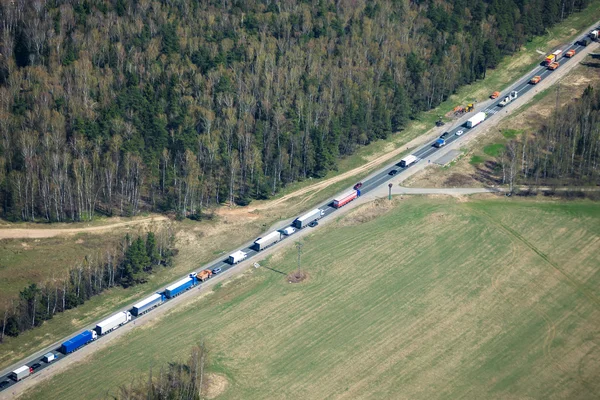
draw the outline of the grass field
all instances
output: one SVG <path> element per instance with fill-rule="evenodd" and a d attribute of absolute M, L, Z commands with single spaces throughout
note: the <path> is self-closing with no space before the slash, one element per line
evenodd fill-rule
<path fill-rule="evenodd" d="M 415 197 L 362 206 L 310 235 L 304 242 L 302 264 L 311 277 L 301 285 L 288 284 L 283 274 L 295 269 L 296 252 L 293 248 L 273 255 L 266 268 L 255 269 L 182 307 L 135 330 L 81 364 L 24 394 L 27 399 L 55 398 L 60 399 L 101 398 L 149 370 L 186 357 L 191 346 L 201 339 L 210 345 L 212 371 L 228 379 L 223 399 L 276 398 L 360 398 L 587 399 L 600 397 L 600 239 L 600 205 L 589 202 L 558 202 L 499 198 L 465 199 Z"/>
<path fill-rule="evenodd" d="M 41 283 L 52 280 L 53 276 L 57 278 L 61 277 L 64 272 L 83 260 L 85 254 L 95 254 L 102 250 L 116 245 L 124 236 L 106 234 L 100 235 L 78 234 L 79 235 L 42 239 L 12 239 L 0 241 L 0 304 L 18 296 L 19 292 L 26 286 L 33 282 Z"/>
<path fill-rule="evenodd" d="M 149 285 L 125 291 L 117 290 L 106 293 L 83 306 L 57 317 L 43 326 L 16 339 L 9 339 L 0 349 L 0 369 L 32 352 L 36 351 L 102 317 L 166 283 L 239 244 L 252 239 L 276 220 L 293 216 L 295 212 L 308 209 L 367 175 L 372 169 L 353 177 L 329 186 L 308 200 L 298 204 L 285 204 L 272 212 L 259 214 L 252 218 L 239 221 L 230 220 L 226 226 L 220 221 L 184 224 L 176 226 L 179 232 L 178 246 L 181 250 L 174 269 L 155 275 Z M 496 69 L 488 72 L 486 79 L 464 87 L 437 109 L 421 114 L 418 120 L 412 122 L 401 132 L 357 150 L 356 154 L 339 161 L 339 171 L 331 171 L 324 179 L 330 178 L 340 173 L 351 170 L 393 149 L 405 146 L 409 141 L 426 133 L 433 127 L 438 115 L 448 112 L 456 105 L 474 99 L 484 99 L 490 92 L 504 87 L 534 65 L 541 56 L 534 51 L 539 48 L 545 49 L 573 38 L 579 31 L 597 19 L 600 8 L 600 0 L 593 0 L 585 12 L 576 14 L 568 18 L 559 25 L 549 30 L 547 35 L 537 38 L 511 57 L 505 57 Z M 34 280 L 52 274 L 56 267 L 77 262 L 86 254 L 86 249 L 79 244 L 64 241 L 57 247 L 52 247 L 56 240 L 43 240 L 31 244 L 27 252 L 18 246 L 23 246 L 19 240 L 5 245 L 0 251 L 0 289 L 9 289 L 3 295 L 18 293 L 32 275 Z M 290 185 L 279 193 L 279 197 L 320 181 L 316 180 L 304 180 Z M 49 247 L 60 255 L 49 262 L 37 262 Z M 223 230 L 234 228 L 236 233 L 235 241 L 231 242 Z M 86 245 L 92 246 L 95 239 L 84 239 Z M 474 159 L 476 165 L 484 159 Z M 101 218 L 92 224 L 105 222 Z M 5 281 L 2 277 L 10 277 L 11 281 Z M 41 251 L 31 251 L 32 247 Z"/>

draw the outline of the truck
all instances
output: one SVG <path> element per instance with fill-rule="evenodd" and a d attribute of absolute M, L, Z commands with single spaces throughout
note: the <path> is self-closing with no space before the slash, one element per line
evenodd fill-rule
<path fill-rule="evenodd" d="M 202 282 L 203 282 L 211 278 L 213 274 L 213 273 L 210 269 L 206 269 L 202 271 L 197 275 L 197 279 Z"/>
<path fill-rule="evenodd" d="M 281 234 L 278 230 L 270 233 L 263 237 L 257 239 L 253 244 L 251 248 L 257 251 L 260 251 L 278 242 L 281 238 Z"/>
<path fill-rule="evenodd" d="M 156 293 L 144 299 L 137 303 L 132 307 L 131 312 L 135 317 L 142 315 L 147 312 L 163 303 L 166 299 L 165 295 L 161 293 Z"/>
<path fill-rule="evenodd" d="M 466 127 L 468 128 L 472 128 L 476 126 L 485 120 L 486 116 L 485 112 L 480 112 L 476 114 L 473 117 L 466 121 Z"/>
<path fill-rule="evenodd" d="M 10 376 L 13 380 L 17 382 L 27 377 L 33 373 L 33 369 L 26 365 L 24 365 L 11 372 Z"/>
<path fill-rule="evenodd" d="M 280 232 L 284 235 L 288 236 L 294 233 L 295 231 L 295 229 L 294 228 L 290 226 L 280 230 Z"/>
<path fill-rule="evenodd" d="M 490 96 L 491 99 L 495 99 L 499 97 L 501 93 L 498 91 L 494 91 Z"/>
<path fill-rule="evenodd" d="M 576 53 L 576 50 L 575 49 L 571 49 L 567 51 L 564 56 L 568 58 L 569 58 L 573 57 Z"/>
<path fill-rule="evenodd" d="M 352 190 L 334 198 L 333 203 L 333 207 L 335 208 L 339 208 L 347 204 L 360 196 L 360 190 Z"/>
<path fill-rule="evenodd" d="M 585 37 L 580 40 L 579 40 L 578 44 L 585 47 L 591 43 L 591 38 L 589 37 Z"/>
<path fill-rule="evenodd" d="M 63 343 L 59 349 L 60 352 L 66 355 L 93 341 L 97 339 L 97 335 L 96 331 L 92 330 L 88 330 L 83 332 L 76 336 L 70 339 Z"/>
<path fill-rule="evenodd" d="M 552 63 L 559 60 L 562 53 L 562 50 L 556 50 L 556 51 L 546 57 L 544 63 L 547 67 L 548 66 Z"/>
<path fill-rule="evenodd" d="M 323 217 L 324 213 L 322 210 L 317 208 L 299 217 L 293 222 L 293 226 L 298 229 L 302 229 L 312 222 L 317 220 Z"/>
<path fill-rule="evenodd" d="M 165 296 L 170 299 L 175 297 L 188 290 L 197 284 L 196 274 L 192 273 L 188 277 L 184 278 L 169 286 L 165 290 Z"/>
<path fill-rule="evenodd" d="M 596 29 L 589 33 L 589 37 L 593 40 L 597 40 L 599 38 L 600 34 L 600 30 Z"/>
<path fill-rule="evenodd" d="M 419 161 L 419 160 L 420 159 L 413 155 L 410 155 L 400 160 L 399 167 L 406 168 L 414 164 Z"/>
<path fill-rule="evenodd" d="M 506 106 L 508 104 L 512 101 L 516 99 L 518 96 L 518 92 L 516 91 L 511 91 L 511 93 L 507 96 L 501 101 L 500 101 L 498 105 L 502 107 Z"/>
<path fill-rule="evenodd" d="M 552 62 L 548 67 L 549 70 L 553 70 L 557 69 L 560 65 L 558 62 Z"/>
<path fill-rule="evenodd" d="M 247 258 L 247 253 L 244 252 L 240 250 L 229 255 L 228 262 L 233 265 L 238 263 L 242 261 Z"/>
<path fill-rule="evenodd" d="M 434 144 L 434 147 L 440 148 L 446 145 L 446 143 L 445 139 L 439 138 L 439 140 L 438 138 Z"/>
<path fill-rule="evenodd" d="M 125 324 L 131 320 L 131 314 L 128 310 L 123 312 L 120 312 L 98 323 L 94 329 L 98 335 L 102 336 L 103 335 L 110 332 L 115 329 Z"/>
<path fill-rule="evenodd" d="M 46 354 L 45 354 L 42 359 L 45 363 L 50 363 L 56 359 L 56 355 L 54 353 L 50 352 Z"/>

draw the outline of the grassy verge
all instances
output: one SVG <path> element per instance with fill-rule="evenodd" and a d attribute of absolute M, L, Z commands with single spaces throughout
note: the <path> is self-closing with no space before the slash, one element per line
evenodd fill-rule
<path fill-rule="evenodd" d="M 157 366 L 185 357 L 190 346 L 202 337 L 211 349 L 211 370 L 229 379 L 223 398 L 324 398 L 332 396 L 351 398 L 593 398 L 599 396 L 600 352 L 591 333 L 597 331 L 600 314 L 600 255 L 596 238 L 600 235 L 600 205 L 587 202 L 565 203 L 510 199 L 461 201 L 418 197 L 365 205 L 305 239 L 301 263 L 311 278 L 300 285 L 290 285 L 281 274 L 265 268 L 252 271 L 212 292 L 118 339 L 108 348 L 25 394 L 28 399 L 47 398 L 48 393 L 60 399 L 99 398 L 115 392 L 117 387 Z M 291 248 L 268 259 L 268 267 L 287 273 L 296 267 L 296 250 Z"/>

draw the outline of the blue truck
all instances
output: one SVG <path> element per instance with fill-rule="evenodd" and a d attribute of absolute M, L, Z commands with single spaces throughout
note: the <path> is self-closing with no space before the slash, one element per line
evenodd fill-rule
<path fill-rule="evenodd" d="M 135 316 L 139 316 L 145 313 L 161 304 L 166 300 L 166 296 L 162 293 L 156 293 L 151 296 L 135 304 L 131 310 L 131 313 Z"/>
<path fill-rule="evenodd" d="M 192 273 L 187 277 L 167 287 L 164 292 L 167 298 L 173 298 L 189 289 L 197 284 L 196 274 Z"/>
<path fill-rule="evenodd" d="M 97 339 L 97 333 L 94 331 L 85 331 L 80 334 L 68 340 L 61 345 L 59 351 L 65 355 L 71 353 L 76 350 L 94 340 Z"/>

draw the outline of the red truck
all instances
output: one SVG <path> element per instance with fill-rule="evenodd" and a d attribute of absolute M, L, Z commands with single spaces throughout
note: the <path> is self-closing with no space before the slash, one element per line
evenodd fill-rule
<path fill-rule="evenodd" d="M 339 208 L 345 205 L 360 196 L 360 190 L 353 190 L 349 192 L 347 192 L 337 197 L 333 200 L 333 207 L 338 208 Z"/>

